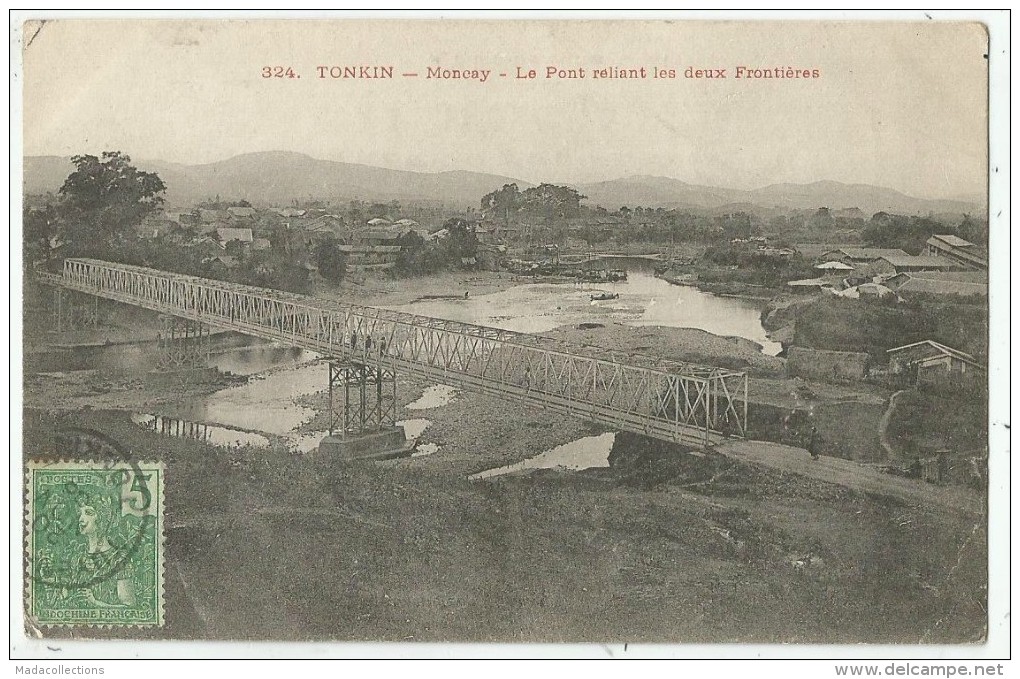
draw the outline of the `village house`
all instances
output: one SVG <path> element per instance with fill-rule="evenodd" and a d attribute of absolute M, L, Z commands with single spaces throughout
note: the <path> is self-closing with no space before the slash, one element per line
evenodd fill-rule
<path fill-rule="evenodd" d="M 352 234 L 352 245 L 368 245 L 372 246 L 395 245 L 397 241 L 403 233 L 398 229 L 391 229 L 376 228 L 357 231 Z"/>
<path fill-rule="evenodd" d="M 890 373 L 914 385 L 960 382 L 970 379 L 983 379 L 987 371 L 986 367 L 977 362 L 973 356 L 930 340 L 925 340 L 887 350 Z"/>
<path fill-rule="evenodd" d="M 826 276 L 832 276 L 841 277 L 846 275 L 850 272 L 854 271 L 854 267 L 839 261 L 825 261 L 814 266 L 815 269 L 820 271 Z"/>
<path fill-rule="evenodd" d="M 822 253 L 820 260 L 825 261 L 838 261 L 853 267 L 858 268 L 884 257 L 910 257 L 903 249 L 842 247 Z"/>
<path fill-rule="evenodd" d="M 331 214 L 319 214 L 321 215 L 293 218 L 287 222 L 288 228 L 302 231 L 308 234 L 332 234 L 342 241 L 349 242 L 352 231 L 341 216 Z"/>
<path fill-rule="evenodd" d="M 925 255 L 934 256 L 939 256 L 956 262 L 968 268 L 988 270 L 988 254 L 986 250 L 954 235 L 933 235 L 926 243 Z"/>
<path fill-rule="evenodd" d="M 199 223 L 199 215 L 193 210 L 166 210 L 164 213 L 167 219 L 183 226 L 197 226 Z"/>
<path fill-rule="evenodd" d="M 908 297 L 912 294 L 926 294 L 963 297 L 972 296 L 987 297 L 988 293 L 987 273 L 983 271 L 933 272 L 929 271 L 915 272 L 900 273 L 885 281 L 886 285 L 902 297 Z"/>
<path fill-rule="evenodd" d="M 242 252 L 251 248 L 254 241 L 252 229 L 247 228 L 221 227 L 216 230 L 217 236 L 223 247 L 232 253 Z"/>
<path fill-rule="evenodd" d="M 256 209 L 249 207 L 230 207 L 226 209 L 233 221 L 251 221 L 255 219 L 256 215 Z"/>
<path fill-rule="evenodd" d="M 366 267 L 386 268 L 394 264 L 401 250 L 400 245 L 360 245 L 342 244 L 338 246 L 340 251 L 348 255 L 348 262 L 350 266 L 359 268 Z"/>
<path fill-rule="evenodd" d="M 889 277 L 906 272 L 955 271 L 965 268 L 956 262 L 939 256 L 913 256 L 905 255 L 889 255 L 880 257 L 866 265 L 862 270 L 873 276 Z"/>
<path fill-rule="evenodd" d="M 202 208 L 198 208 L 198 219 L 200 224 L 207 224 L 224 223 L 229 221 L 230 216 L 228 212 L 221 210 Z"/>

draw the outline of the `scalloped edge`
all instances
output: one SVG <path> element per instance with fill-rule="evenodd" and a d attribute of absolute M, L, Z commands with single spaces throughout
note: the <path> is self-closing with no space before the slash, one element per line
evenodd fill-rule
<path fill-rule="evenodd" d="M 160 628 L 165 625 L 165 496 L 166 466 L 162 461 L 145 461 L 141 460 L 130 462 L 103 460 L 80 460 L 61 458 L 57 459 L 33 459 L 25 461 L 24 506 L 24 584 L 23 601 L 26 627 L 38 632 L 44 629 L 70 628 L 89 629 L 145 629 Z M 40 469 L 55 470 L 95 470 L 117 468 L 130 469 L 135 466 L 144 471 L 158 471 L 160 480 L 157 495 L 158 509 L 155 515 L 158 523 L 156 532 L 158 537 L 156 558 L 157 600 L 156 622 L 132 623 L 123 624 L 106 622 L 89 623 L 83 622 L 41 623 L 32 616 L 32 596 L 33 590 L 32 569 L 33 555 L 32 512 L 34 491 L 33 476 L 35 471 Z"/>

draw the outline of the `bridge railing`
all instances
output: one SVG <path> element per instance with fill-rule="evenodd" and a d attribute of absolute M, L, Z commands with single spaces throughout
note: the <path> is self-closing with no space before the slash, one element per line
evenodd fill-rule
<path fill-rule="evenodd" d="M 706 445 L 722 434 L 744 436 L 746 423 L 747 381 L 745 373 L 640 357 L 627 357 L 568 344 L 533 335 L 362 306 L 97 260 L 67 259 L 59 285 L 156 311 L 310 349 L 331 357 L 391 363 L 407 372 L 526 402 L 661 439 Z"/>

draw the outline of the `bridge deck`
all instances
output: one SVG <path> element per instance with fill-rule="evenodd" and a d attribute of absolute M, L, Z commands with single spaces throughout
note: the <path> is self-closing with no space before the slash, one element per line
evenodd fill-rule
<path fill-rule="evenodd" d="M 349 359 L 382 366 L 468 389 L 520 400 L 541 407 L 667 441 L 707 447 L 723 439 L 723 433 L 742 437 L 745 431 L 747 379 L 745 373 L 642 356 L 624 355 L 591 347 L 571 345 L 546 337 L 332 301 L 305 296 L 97 260 L 67 259 L 62 275 L 40 275 L 44 282 L 96 296 L 316 351 L 328 357 Z"/>

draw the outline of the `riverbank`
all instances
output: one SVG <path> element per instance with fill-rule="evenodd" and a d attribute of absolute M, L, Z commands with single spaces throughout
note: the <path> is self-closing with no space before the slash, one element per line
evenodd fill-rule
<path fill-rule="evenodd" d="M 695 328 L 680 328 L 656 326 L 634 326 L 619 322 L 562 326 L 545 334 L 575 344 L 634 354 L 647 354 L 679 361 L 730 368 L 737 370 L 751 370 L 756 373 L 767 375 L 781 375 L 785 370 L 785 360 L 762 353 L 760 344 L 741 337 L 721 336 Z"/>
<path fill-rule="evenodd" d="M 578 473 L 543 472 L 470 483 L 459 473 L 425 473 L 416 461 L 324 467 L 313 457 L 269 453 L 261 449 L 216 449 L 198 441 L 162 437 L 130 423 L 123 414 L 96 411 L 32 419 L 25 449 L 43 455 L 54 432 L 71 426 L 98 431 L 134 455 L 166 463 L 166 627 L 145 633 L 153 637 L 225 639 L 512 642 L 721 642 L 936 643 L 981 641 L 985 628 L 984 528 L 952 513 L 914 506 L 720 458 L 672 457 L 636 469 L 604 469 Z M 98 637 L 137 633 L 102 629 Z"/>
<path fill-rule="evenodd" d="M 429 474 L 466 476 L 473 473 L 522 461 L 554 447 L 603 430 L 576 418 L 540 411 L 519 402 L 485 394 L 468 392 L 454 389 L 452 398 L 433 407 L 410 409 L 435 383 L 415 378 L 399 378 L 398 383 L 396 421 L 427 420 L 428 425 L 417 439 L 418 446 L 436 446 L 438 450 L 425 456 L 398 459 L 385 463 L 417 470 Z M 314 411 L 315 415 L 298 428 L 301 433 L 322 432 L 328 427 L 328 393 L 324 389 L 297 399 L 297 403 Z"/>
<path fill-rule="evenodd" d="M 29 373 L 25 375 L 23 394 L 24 407 L 56 412 L 65 411 L 80 411 L 92 409 L 124 410 L 134 412 L 155 412 L 169 415 L 176 404 L 201 398 L 219 390 L 247 382 L 247 377 L 229 375 L 212 370 L 205 370 L 163 375 L 134 372 L 113 372 L 104 370 L 65 371 Z"/>
<path fill-rule="evenodd" d="M 507 272 L 472 271 L 468 272 L 446 272 L 411 278 L 395 278 L 383 273 L 374 273 L 362 275 L 353 274 L 338 286 L 319 285 L 314 294 L 319 297 L 368 306 L 393 306 L 411 303 L 426 297 L 452 296 L 461 299 L 466 293 L 470 296 L 478 296 L 506 290 L 518 285 L 533 282 L 531 279 L 514 276 Z"/>

